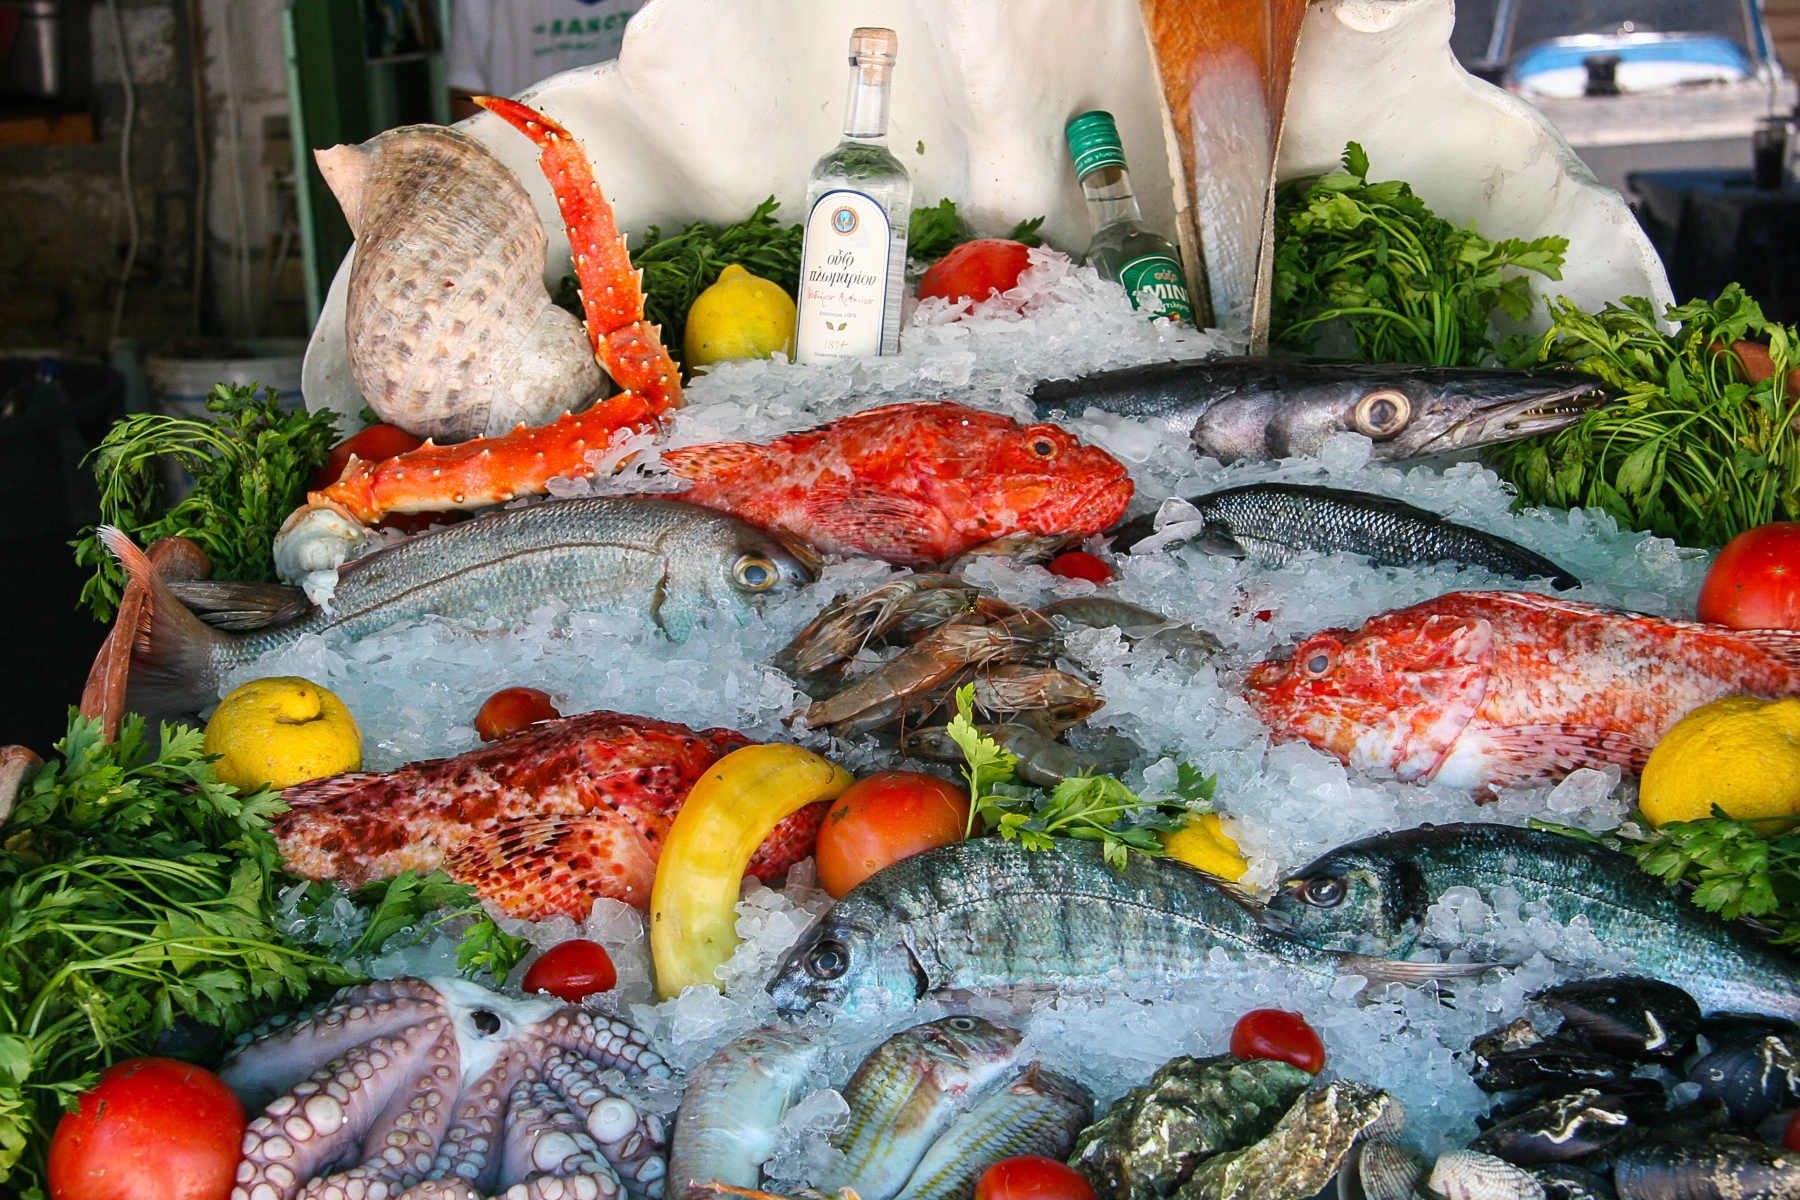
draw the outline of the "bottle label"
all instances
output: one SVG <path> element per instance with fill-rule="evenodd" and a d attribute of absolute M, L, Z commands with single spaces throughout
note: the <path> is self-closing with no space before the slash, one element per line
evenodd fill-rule
<path fill-rule="evenodd" d="M 1134 307 L 1154 317 L 1170 317 L 1190 325 L 1194 324 L 1194 312 L 1181 265 L 1168 255 L 1152 254 L 1130 260 L 1120 268 L 1118 276 Z"/>
<path fill-rule="evenodd" d="M 857 191 L 835 190 L 821 195 L 808 214 L 804 236 L 796 331 L 796 361 L 803 364 L 880 355 L 886 309 L 892 232 L 886 212 L 874 199 Z"/>

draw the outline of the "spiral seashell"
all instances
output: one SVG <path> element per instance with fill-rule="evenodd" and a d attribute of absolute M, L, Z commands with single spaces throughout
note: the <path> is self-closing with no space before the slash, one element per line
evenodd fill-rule
<path fill-rule="evenodd" d="M 1541 1182 L 1525 1170 L 1490 1155 L 1465 1150 L 1447 1152 L 1439 1157 L 1430 1174 L 1427 1186 L 1446 1200 L 1545 1200 L 1546 1192 Z"/>
<path fill-rule="evenodd" d="M 480 142 L 452 128 L 422 124 L 389 130 L 358 146 L 342 145 L 315 152 L 318 164 L 357 237 L 344 322 L 351 373 L 365 400 L 384 421 L 422 437 L 452 441 L 505 432 L 518 424 L 538 425 L 595 397 L 604 381 L 581 323 L 551 302 L 543 283 L 548 239 L 522 183 Z"/>

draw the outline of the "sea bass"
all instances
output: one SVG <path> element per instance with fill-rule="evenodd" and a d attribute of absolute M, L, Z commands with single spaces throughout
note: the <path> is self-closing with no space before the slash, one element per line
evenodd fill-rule
<path fill-rule="evenodd" d="M 1642 871 L 1629 856 L 1594 843 L 1553 833 L 1493 824 L 1469 823 L 1422 827 L 1368 838 L 1329 852 L 1286 879 L 1268 907 L 1267 918 L 1286 935 L 1315 948 L 1397 958 L 1410 953 L 1424 927 L 1428 910 L 1449 888 L 1512 889 L 1526 905 L 1543 902 L 1560 923 L 1582 916 L 1608 951 L 1635 956 L 1637 969 L 1689 991 L 1706 1011 L 1754 1012 L 1800 1020 L 1800 964 L 1680 898 L 1679 894 Z"/>
<path fill-rule="evenodd" d="M 780 1011 L 800 1014 L 822 1004 L 853 1012 L 905 1009 L 928 993 L 944 989 L 988 989 L 1027 985 L 1068 986 L 1184 979 L 1206 969 L 1209 952 L 1216 948 L 1237 960 L 1253 955 L 1278 957 L 1329 980 L 1335 973 L 1335 961 L 1264 930 L 1250 908 L 1196 870 L 1168 859 L 1131 854 L 1123 871 L 1109 867 L 1095 843 L 1058 838 L 1052 848 L 1033 852 L 1000 838 L 977 838 L 918 854 L 882 870 L 848 893 L 798 942 L 769 986 Z"/>
<path fill-rule="evenodd" d="M 1190 542 L 1211 553 L 1253 559 L 1270 566 L 1285 566 L 1298 552 L 1361 554 L 1380 566 L 1415 566 L 1438 563 L 1478 566 L 1519 579 L 1548 578 L 1559 588 L 1579 587 L 1579 581 L 1552 561 L 1498 535 L 1451 522 L 1436 513 L 1388 497 L 1329 487 L 1281 483 L 1260 483 L 1222 490 L 1184 501 L 1167 501 L 1155 518 L 1129 522 L 1118 531 L 1114 546 L 1140 553 Z"/>
<path fill-rule="evenodd" d="M 817 557 L 728 515 L 678 501 L 654 498 L 590 498 L 549 502 L 490 514 L 399 543 L 344 566 L 330 607 L 293 622 L 238 637 L 204 625 L 171 593 L 140 550 L 118 530 L 102 529 L 102 536 L 136 584 L 150 589 L 145 628 L 140 628 L 130 670 L 127 708 L 155 716 L 193 713 L 218 699 L 218 684 L 228 671 L 310 633 L 356 640 L 399 622 L 431 616 L 516 623 L 552 600 L 579 610 L 641 616 L 679 641 L 709 612 L 722 611 L 741 623 L 767 593 L 792 589 L 811 580 Z"/>
<path fill-rule="evenodd" d="M 1303 740 L 1372 775 L 1470 788 L 1532 785 L 1556 780 L 1578 768 L 1613 764 L 1636 776 L 1659 738 L 1683 716 L 1709 701 L 1740 693 L 1772 698 L 1800 695 L 1800 632 L 1744 630 L 1667 619 L 1525 593 L 1459 592 L 1374 617 L 1357 630 L 1329 629 L 1305 639 L 1289 657 L 1256 664 L 1246 677 L 1245 697 L 1278 741 Z"/>
<path fill-rule="evenodd" d="M 1076 1136 L 1093 1119 L 1092 1096 L 1077 1081 L 1034 1064 L 1026 1074 L 961 1115 L 924 1155 L 901 1192 L 898 1200 L 970 1200 L 980 1177 L 995 1162 L 1018 1155 L 1039 1155 L 1065 1162 L 1074 1147 Z"/>
<path fill-rule="evenodd" d="M 946 560 L 976 545 L 1017 533 L 1090 535 L 1109 527 L 1123 515 L 1134 488 L 1122 463 L 1052 424 L 1021 425 L 1005 417 L 945 401 L 883 406 L 779 438 L 768 444 L 726 443 L 663 451 L 662 460 L 675 475 L 695 481 L 682 499 L 734 514 L 761 528 L 791 535 L 826 553 L 867 554 L 916 568 Z"/>
<path fill-rule="evenodd" d="M 1040 417 L 1079 416 L 1089 407 L 1165 425 L 1173 435 L 1191 439 L 1198 452 L 1227 462 L 1317 454 L 1330 436 L 1351 431 L 1372 438 L 1378 460 L 1402 460 L 1503 443 L 1566 428 L 1609 398 L 1603 386 L 1593 378 L 1567 373 L 1381 364 L 1316 364 L 1267 359 L 1222 357 L 1145 365 L 1038 384 L 1031 396 Z"/>
<path fill-rule="evenodd" d="M 600 896 L 647 908 L 658 859 L 668 830 L 694 782 L 719 758 L 750 740 L 726 728 L 696 731 L 679 724 L 603 710 L 550 721 L 452 758 L 415 763 L 388 774 L 350 773 L 289 787 L 281 796 L 290 807 L 271 824 L 288 871 L 304 878 L 338 881 L 353 887 L 412 869 L 424 874 L 438 868 L 474 888 L 482 900 L 511 916 L 535 920 L 558 914 L 583 919 Z M 751 862 L 750 873 L 772 881 L 811 852 L 826 805 L 814 804 L 782 820 L 762 843 Z"/>

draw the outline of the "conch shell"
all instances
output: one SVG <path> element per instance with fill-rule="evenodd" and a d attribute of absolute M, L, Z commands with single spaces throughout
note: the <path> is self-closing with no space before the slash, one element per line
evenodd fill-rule
<path fill-rule="evenodd" d="M 351 374 L 363 397 L 383 421 L 419 436 L 448 442 L 503 433 L 521 423 L 535 426 L 590 402 L 605 382 L 580 321 L 552 303 L 543 283 L 547 242 L 545 230 L 520 179 L 481 142 L 455 129 L 423 124 L 389 130 L 362 144 L 316 151 L 317 162 L 356 235 L 344 325 Z"/>

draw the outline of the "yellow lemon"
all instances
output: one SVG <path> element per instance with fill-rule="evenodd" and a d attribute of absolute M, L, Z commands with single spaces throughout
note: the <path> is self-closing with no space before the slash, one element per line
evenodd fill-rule
<path fill-rule="evenodd" d="M 222 701 L 205 728 L 204 750 L 221 756 L 213 769 L 221 780 L 247 790 L 267 784 L 276 789 L 361 768 L 361 733 L 351 713 L 337 695 L 301 677 L 273 677 L 253 681 L 236 688 Z"/>
<path fill-rule="evenodd" d="M 684 359 L 690 371 L 722 361 L 769 357 L 778 351 L 790 354 L 796 319 L 796 304 L 782 287 L 735 264 L 725 267 L 715 282 L 697 297 L 688 312 L 684 338 Z"/>
<path fill-rule="evenodd" d="M 1170 857 L 1225 880 L 1234 882 L 1242 877 L 1248 869 L 1248 862 L 1235 841 L 1223 831 L 1220 817 L 1215 814 L 1204 814 L 1193 818 L 1178 831 L 1163 836 L 1164 849 Z"/>
<path fill-rule="evenodd" d="M 1655 825 L 1711 817 L 1714 804 L 1730 816 L 1741 819 L 1800 818 L 1800 699 L 1767 700 L 1739 695 L 1715 701 L 1692 711 L 1665 734 L 1651 753 L 1642 776 L 1639 803 L 1645 817 Z"/>

